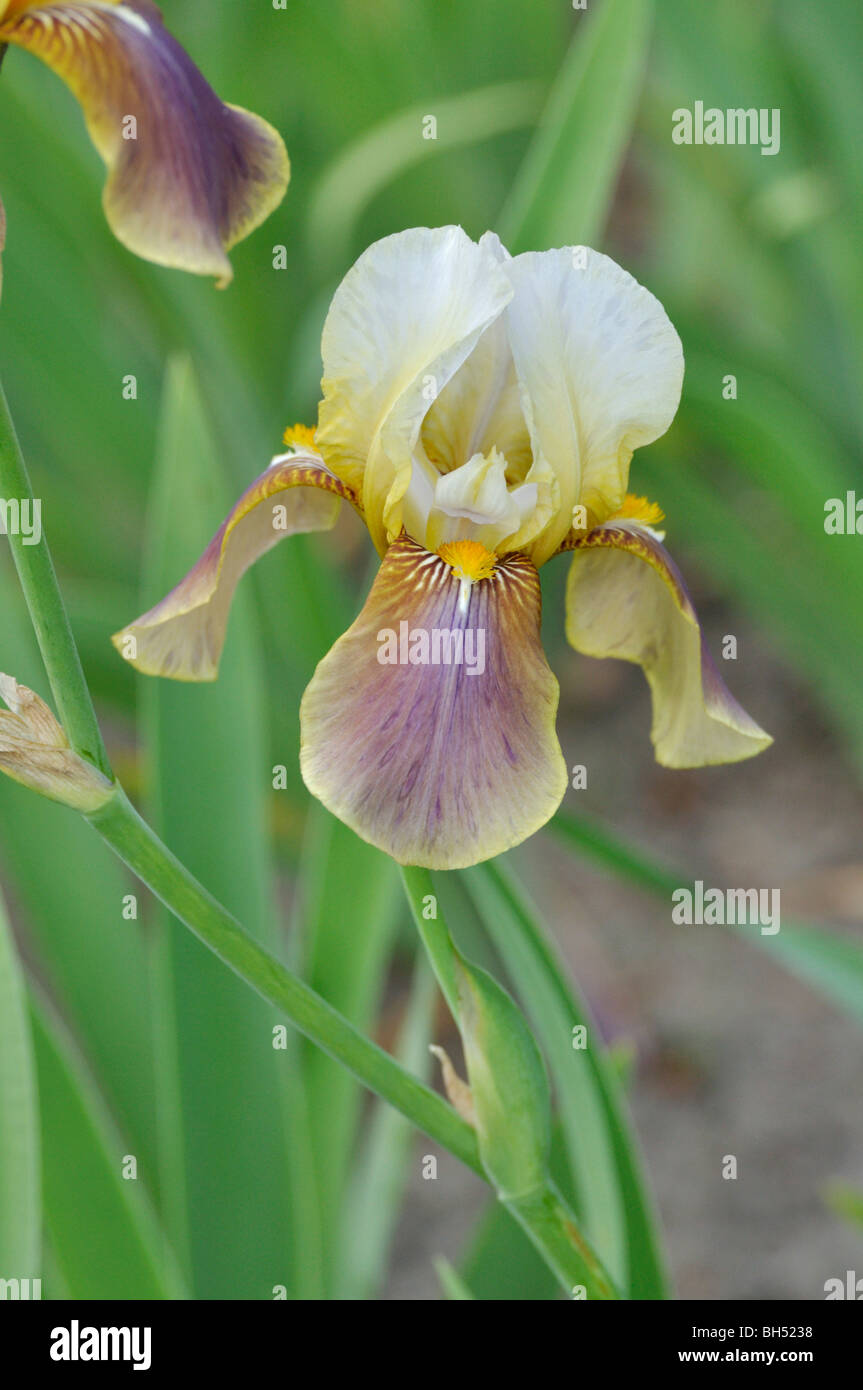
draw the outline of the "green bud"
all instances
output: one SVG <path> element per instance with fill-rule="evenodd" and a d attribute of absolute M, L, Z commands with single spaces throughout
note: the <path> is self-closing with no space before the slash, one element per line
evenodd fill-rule
<path fill-rule="evenodd" d="M 504 1200 L 519 1198 L 545 1184 L 550 1141 L 551 1109 L 549 1085 L 543 1059 L 517 1005 L 492 977 L 457 954 L 456 969 L 459 1000 L 459 1022 L 475 1115 L 480 1155 L 487 1174 Z"/>

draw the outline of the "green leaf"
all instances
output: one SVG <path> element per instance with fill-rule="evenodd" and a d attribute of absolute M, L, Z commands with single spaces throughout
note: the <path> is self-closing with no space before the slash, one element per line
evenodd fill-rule
<path fill-rule="evenodd" d="M 0 1277 L 11 1279 L 31 1279 L 40 1277 L 40 1162 L 36 1078 L 23 978 L 3 901 L 0 897 Z"/>
<path fill-rule="evenodd" d="M 0 863 L 15 896 L 22 932 L 42 974 L 63 1002 L 63 1007 L 84 1045 L 115 1113 L 148 1167 L 153 1156 L 154 1088 L 146 962 L 141 922 L 124 917 L 124 897 L 134 890 L 132 880 L 79 817 L 13 784 L 8 778 L 0 778 Z M 42 689 L 46 677 L 23 607 L 23 600 L 8 567 L 0 563 L 0 591 L 3 609 L 2 667 L 33 689 Z"/>
<path fill-rule="evenodd" d="M 121 1300 L 177 1299 L 185 1297 L 183 1286 L 141 1181 L 123 1177 L 123 1166 L 128 1157 L 137 1157 L 118 1136 L 96 1086 L 65 1027 L 42 998 L 31 991 L 31 1018 L 37 1068 L 42 1140 L 43 1208 L 59 1283 L 72 1299 Z"/>
<path fill-rule="evenodd" d="M 515 1002 L 489 973 L 468 961 L 454 943 L 427 868 L 402 868 L 402 881 L 417 929 L 461 1036 L 469 1082 L 472 1130 L 475 1134 L 483 1167 L 501 1200 L 537 1248 L 564 1289 L 602 1300 L 619 1298 L 613 1282 L 550 1175 L 551 1125 L 550 1090 L 542 1056 Z"/>
<path fill-rule="evenodd" d="M 308 815 L 307 853 L 301 861 L 297 889 L 302 908 L 300 925 L 304 950 L 304 977 L 332 1006 L 364 1032 L 370 1031 L 383 990 L 400 902 L 394 862 L 364 842 L 320 806 L 313 804 Z M 307 1042 L 301 1048 L 303 1082 L 306 1092 L 327 1282 L 337 1279 L 340 1264 L 335 1255 L 346 1219 L 345 1198 L 364 1090 L 351 1073 Z"/>
<path fill-rule="evenodd" d="M 440 1256 L 433 1259 L 434 1267 L 446 1300 L 451 1301 L 469 1301 L 474 1299 L 474 1295 L 457 1270 L 444 1257 Z"/>
<path fill-rule="evenodd" d="M 506 1208 L 497 1203 L 488 1203 L 460 1265 L 460 1274 L 479 1301 L 550 1301 L 561 1297 L 560 1285 L 523 1228 Z M 558 1119 L 552 1131 L 551 1174 L 567 1197 L 571 1196 L 572 1186 Z"/>
<path fill-rule="evenodd" d="M 344 1225 L 338 1269 L 337 1296 L 343 1300 L 372 1299 L 380 1294 L 399 1211 L 404 1194 L 414 1135 L 413 1127 L 393 1109 L 378 1101 L 374 1107 L 363 1142 L 353 1165 L 353 1176 L 344 1213 Z M 437 992 L 435 978 L 421 957 L 418 962 L 396 1049 L 397 1060 L 425 1081 L 429 1068 L 429 1044 Z"/>
<path fill-rule="evenodd" d="M 602 868 L 654 893 L 667 896 L 686 879 L 672 869 L 658 865 L 644 852 L 601 824 L 595 819 L 559 810 L 550 822 L 550 829 L 570 847 Z"/>
<path fill-rule="evenodd" d="M 157 909 L 155 983 L 162 1187 L 168 1226 L 189 1272 L 196 1296 L 208 1298 L 270 1298 L 275 1285 L 292 1286 L 288 1217 L 287 1052 L 274 1047 L 273 1029 L 285 1021 L 229 973 L 182 926 Z M 218 683 L 203 686 L 148 679 L 141 683 L 143 742 L 151 768 L 150 799 L 156 824 L 173 852 L 270 948 L 278 945 L 268 852 L 267 800 L 272 788 L 251 594 L 238 593 Z M 173 359 L 166 378 L 158 454 L 147 528 L 146 606 L 169 590 L 196 560 L 233 501 L 224 485 L 191 368 L 185 359 Z"/>
<path fill-rule="evenodd" d="M 487 864 L 466 872 L 462 876 L 481 913 L 486 929 L 523 1001 L 544 1048 L 556 1086 L 561 1127 L 573 1175 L 579 1211 L 587 1233 L 613 1278 L 635 1298 L 667 1297 L 667 1285 L 653 1205 L 647 1187 L 637 1143 L 631 1132 L 619 1083 L 585 1005 L 571 985 L 550 938 L 511 875 L 498 864 Z M 576 1030 L 583 1030 L 587 1046 L 575 1048 L 573 1041 Z"/>
<path fill-rule="evenodd" d="M 828 1184 L 824 1190 L 824 1200 L 833 1212 L 854 1228 L 863 1231 L 863 1191 L 849 1183 L 837 1180 Z"/>
<path fill-rule="evenodd" d="M 739 938 L 777 957 L 785 967 L 818 989 L 857 1021 L 863 1023 L 863 949 L 855 941 L 839 936 L 826 927 L 812 928 L 783 924 L 779 932 L 772 936 L 746 935 Z M 583 818 L 559 811 L 551 822 L 552 828 L 569 844 L 600 865 L 667 899 L 676 888 L 697 876 L 654 866 L 639 849 L 628 846 L 620 837 Z"/>
<path fill-rule="evenodd" d="M 863 1024 L 863 948 L 856 941 L 837 936 L 826 928 L 789 927 L 783 924 L 780 931 L 773 936 L 752 938 L 769 954 L 778 958 L 786 968 L 809 984 L 817 987 L 859 1024 Z"/>
<path fill-rule="evenodd" d="M 560 1295 L 559 1283 L 550 1268 L 524 1230 L 507 1209 L 497 1202 L 488 1204 L 477 1231 L 462 1262 L 460 1272 L 463 1279 L 479 1301 L 552 1301 Z"/>
<path fill-rule="evenodd" d="M 496 84 L 437 100 L 433 103 L 436 128 L 435 138 L 423 138 L 424 122 L 429 121 L 427 102 L 393 114 L 344 148 L 320 177 L 307 206 L 307 240 L 311 258 L 328 273 L 343 270 L 355 240 L 355 228 L 363 212 L 379 191 L 410 167 L 446 150 L 480 141 L 534 123 L 540 104 L 539 84 L 523 80 Z"/>
<path fill-rule="evenodd" d="M 630 135 L 648 50 L 652 9 L 649 0 L 606 0 L 596 14 L 578 21 L 578 31 L 551 93 L 539 130 L 517 177 L 499 224 L 502 239 L 512 252 L 578 243 L 593 244 L 601 234 L 620 166 Z"/>

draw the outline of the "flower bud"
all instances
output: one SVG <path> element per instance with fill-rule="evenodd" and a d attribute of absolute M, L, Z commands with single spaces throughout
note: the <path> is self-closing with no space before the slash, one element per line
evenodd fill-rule
<path fill-rule="evenodd" d="M 550 1090 L 544 1064 L 536 1044 L 516 1004 L 491 976 L 459 956 L 456 965 L 459 999 L 459 1020 L 481 1159 L 487 1174 L 504 1200 L 519 1198 L 538 1189 L 546 1182 L 551 1122 Z"/>
<path fill-rule="evenodd" d="M 49 708 L 35 693 L 9 676 L 0 674 L 0 696 L 9 709 L 0 713 L 0 769 L 15 780 L 41 794 L 88 814 L 100 808 L 115 794 L 114 785 L 98 770 L 72 750 L 62 728 Z"/>

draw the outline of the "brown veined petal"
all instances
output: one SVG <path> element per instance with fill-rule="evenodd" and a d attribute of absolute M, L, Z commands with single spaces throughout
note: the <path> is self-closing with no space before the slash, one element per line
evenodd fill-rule
<path fill-rule="evenodd" d="M 96 3 L 92 0 L 13 0 L 0 21 L 0 42 L 18 45 L 45 61 L 66 83 L 82 106 L 90 136 L 110 171 L 102 198 L 108 221 L 117 238 L 133 252 L 156 263 L 219 277 L 220 286 L 229 282 L 233 273 L 225 251 L 256 228 L 282 202 L 291 169 L 281 136 L 259 116 L 223 103 L 165 27 L 158 8 L 148 0 Z"/>
<path fill-rule="evenodd" d="M 166 598 L 111 639 L 123 657 L 143 673 L 188 681 L 215 680 L 227 628 L 231 602 L 238 582 L 249 566 L 287 535 L 328 529 L 334 525 L 342 498 L 355 504 L 353 492 L 326 469 L 315 454 L 279 458 L 246 490 L 193 568 Z"/>
<path fill-rule="evenodd" d="M 301 768 L 308 789 L 363 838 L 403 863 L 438 869 L 465 867 L 503 852 L 538 830 L 557 809 L 566 788 L 566 769 L 554 729 L 559 687 L 547 664 L 540 640 L 541 597 L 537 571 L 526 557 L 517 554 L 498 562 L 491 577 L 475 581 L 462 603 L 462 587 L 448 564 L 403 535 L 388 549 L 363 611 L 318 666 L 301 704 Z"/>
<path fill-rule="evenodd" d="M 568 582 L 566 622 L 568 639 L 579 652 L 596 657 L 616 657 L 641 664 L 651 689 L 653 712 L 652 737 L 658 762 L 668 767 L 691 767 L 737 761 L 757 754 L 773 742 L 731 696 L 715 667 L 701 635 L 697 617 L 679 571 L 662 544 L 646 530 L 637 526 L 605 526 L 597 529 L 575 544 Z"/>

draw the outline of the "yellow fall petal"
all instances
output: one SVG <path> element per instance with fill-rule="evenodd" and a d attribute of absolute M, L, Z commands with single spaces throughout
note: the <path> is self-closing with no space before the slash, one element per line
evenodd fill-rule
<path fill-rule="evenodd" d="M 702 640 L 697 618 L 677 567 L 659 541 L 641 527 L 611 524 L 598 528 L 575 544 L 567 589 L 566 628 L 569 641 L 579 652 L 596 657 L 615 657 L 640 664 L 650 685 L 653 709 L 652 737 L 658 762 L 668 767 L 692 767 L 738 761 L 763 751 L 773 741 L 734 700 L 719 675 Z"/>

